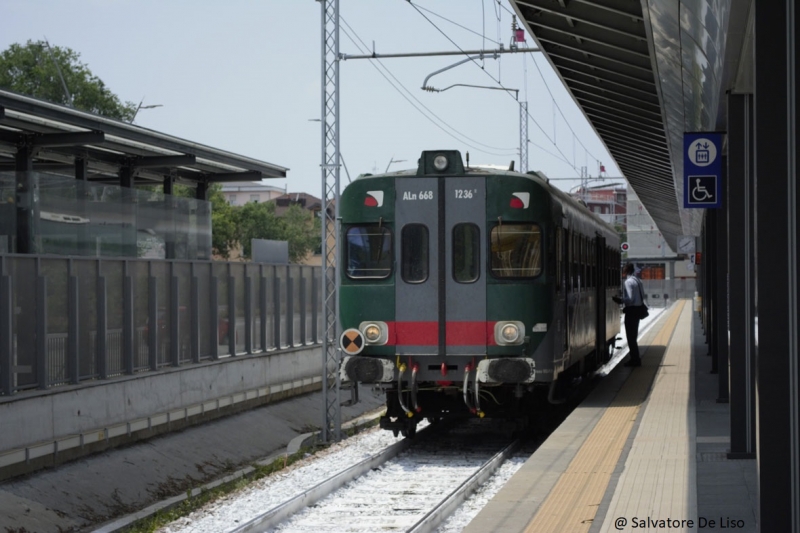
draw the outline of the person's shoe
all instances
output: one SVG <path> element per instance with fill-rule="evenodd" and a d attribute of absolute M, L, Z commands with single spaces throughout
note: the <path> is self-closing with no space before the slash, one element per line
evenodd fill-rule
<path fill-rule="evenodd" d="M 639 359 L 633 360 L 635 359 L 632 359 L 623 364 L 626 367 L 641 367 L 641 360 Z"/>

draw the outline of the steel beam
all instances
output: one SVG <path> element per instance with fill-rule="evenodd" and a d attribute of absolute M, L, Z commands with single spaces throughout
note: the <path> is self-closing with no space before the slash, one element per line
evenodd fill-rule
<path fill-rule="evenodd" d="M 17 132 L 4 129 L 0 129 L 0 141 L 7 144 L 18 145 L 22 143 L 25 138 L 24 134 L 20 132 Z"/>
<path fill-rule="evenodd" d="M 225 182 L 248 181 L 259 181 L 265 177 L 260 171 L 246 171 L 244 172 L 221 173 L 209 174 L 206 175 L 207 181 L 212 183 Z"/>
<path fill-rule="evenodd" d="M 163 167 L 186 166 L 196 164 L 196 155 L 184 154 L 182 155 L 166 156 L 143 156 L 134 159 L 134 166 L 137 168 L 152 168 Z"/>
<path fill-rule="evenodd" d="M 44 133 L 31 136 L 31 142 L 34 147 L 50 147 L 79 146 L 87 144 L 99 144 L 104 142 L 105 138 L 105 133 L 97 130 L 86 132 L 54 133 Z"/>

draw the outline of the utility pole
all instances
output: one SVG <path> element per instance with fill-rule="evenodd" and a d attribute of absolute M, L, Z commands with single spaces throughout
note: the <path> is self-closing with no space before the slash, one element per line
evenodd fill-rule
<path fill-rule="evenodd" d="M 520 167 L 519 171 L 525 174 L 528 170 L 528 119 L 527 102 L 520 102 Z"/>
<path fill-rule="evenodd" d="M 337 234 L 339 216 L 340 176 L 339 97 L 339 0 L 319 0 L 321 7 L 322 68 L 321 129 L 322 150 L 321 159 L 323 217 L 322 230 L 322 283 L 323 313 L 322 374 L 323 411 L 322 441 L 340 440 L 341 434 L 341 420 L 338 333 L 338 307 Z"/>

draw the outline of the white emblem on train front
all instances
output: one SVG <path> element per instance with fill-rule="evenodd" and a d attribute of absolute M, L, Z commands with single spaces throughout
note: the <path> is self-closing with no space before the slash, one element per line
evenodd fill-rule
<path fill-rule="evenodd" d="M 367 191 L 366 194 L 367 195 L 363 204 L 369 207 L 382 207 L 384 196 L 384 191 Z"/>
<path fill-rule="evenodd" d="M 520 201 L 515 203 L 513 199 L 511 205 L 513 207 L 527 209 L 529 205 L 530 197 L 530 192 L 515 192 L 512 196 Z"/>

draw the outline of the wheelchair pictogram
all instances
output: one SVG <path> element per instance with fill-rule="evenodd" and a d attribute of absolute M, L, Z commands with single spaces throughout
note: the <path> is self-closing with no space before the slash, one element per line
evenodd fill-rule
<path fill-rule="evenodd" d="M 689 176 L 689 186 L 690 204 L 716 204 L 717 188 L 716 180 L 717 176 Z"/>
<path fill-rule="evenodd" d="M 696 184 L 692 190 L 692 199 L 698 202 L 702 202 L 708 199 L 713 197 L 701 183 L 701 179 L 695 179 Z"/>

